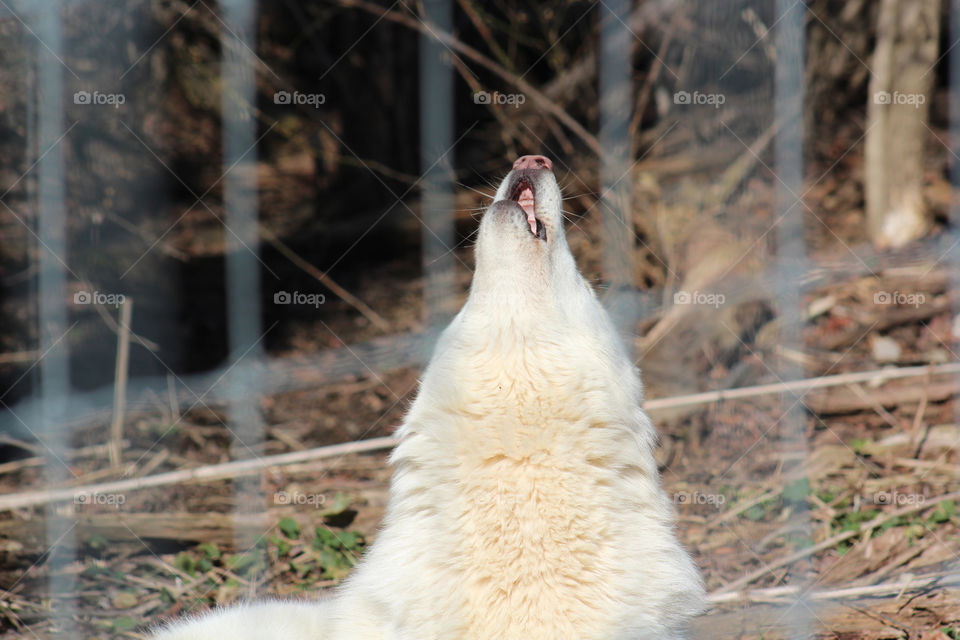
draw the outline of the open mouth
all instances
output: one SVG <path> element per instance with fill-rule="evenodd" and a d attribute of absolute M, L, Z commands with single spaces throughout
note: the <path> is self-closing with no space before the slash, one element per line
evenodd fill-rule
<path fill-rule="evenodd" d="M 544 226 L 540 220 L 535 217 L 535 195 L 533 187 L 530 181 L 525 177 L 521 177 L 517 182 L 510 195 L 510 199 L 514 201 L 519 205 L 526 215 L 527 223 L 533 236 L 541 240 L 546 241 L 546 231 Z"/>

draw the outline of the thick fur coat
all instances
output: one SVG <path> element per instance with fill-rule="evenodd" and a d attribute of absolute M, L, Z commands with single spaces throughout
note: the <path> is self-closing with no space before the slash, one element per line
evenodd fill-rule
<path fill-rule="evenodd" d="M 640 377 L 604 309 L 578 271 L 564 236 L 559 187 L 550 168 L 520 161 L 502 183 L 480 226 L 476 248 L 476 271 L 467 303 L 441 336 L 416 398 L 399 432 L 400 441 L 391 458 L 395 468 L 384 526 L 361 564 L 331 600 L 320 603 L 267 603 L 223 611 L 161 631 L 156 640 L 242 639 L 451 640 L 682 639 L 687 621 L 702 608 L 703 590 L 697 568 L 675 537 L 673 505 L 661 488 L 654 458 L 655 430 L 642 408 Z"/>

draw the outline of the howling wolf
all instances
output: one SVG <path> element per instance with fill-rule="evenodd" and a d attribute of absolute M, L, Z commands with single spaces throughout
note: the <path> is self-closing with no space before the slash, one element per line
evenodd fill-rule
<path fill-rule="evenodd" d="M 525 155 L 515 162 L 481 221 L 476 247 L 476 270 L 467 302 L 439 340 L 416 398 L 400 430 L 387 512 L 381 533 L 355 572 L 328 601 L 316 602 L 269 602 L 223 610 L 160 630 L 156 640 L 428 640 L 619 640 L 684 638 L 687 621 L 703 607 L 703 587 L 696 567 L 674 535 L 673 505 L 661 489 L 654 457 L 655 430 L 641 407 L 643 385 L 605 310 L 578 271 L 564 235 L 560 193 L 549 158 Z"/>

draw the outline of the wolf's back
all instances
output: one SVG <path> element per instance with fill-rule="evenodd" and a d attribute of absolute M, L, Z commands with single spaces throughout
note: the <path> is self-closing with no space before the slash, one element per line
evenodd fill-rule
<path fill-rule="evenodd" d="M 225 609 L 215 609 L 200 616 L 182 619 L 160 630 L 151 640 L 330 640 L 329 632 L 335 610 L 335 600 L 303 601 L 269 601 L 235 606 Z"/>

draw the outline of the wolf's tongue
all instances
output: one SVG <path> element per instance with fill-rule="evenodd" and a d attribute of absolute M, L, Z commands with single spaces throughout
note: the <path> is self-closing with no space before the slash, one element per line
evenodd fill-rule
<path fill-rule="evenodd" d="M 536 235 L 536 221 L 534 208 L 535 204 L 533 191 L 529 188 L 525 188 L 521 192 L 517 200 L 517 202 L 526 214 L 528 224 L 533 234 Z"/>

